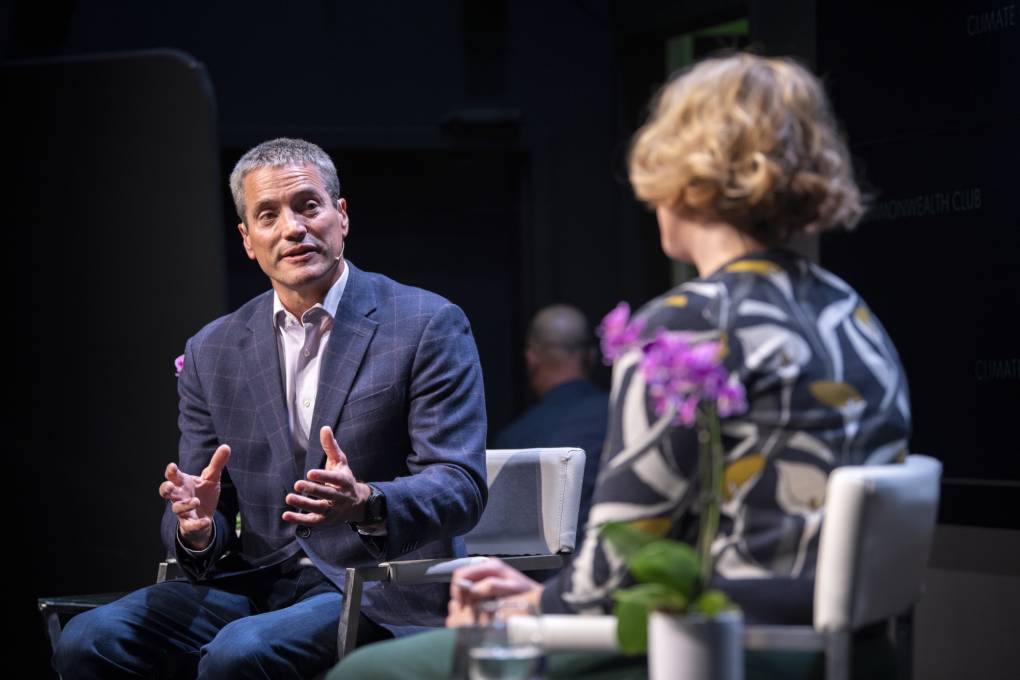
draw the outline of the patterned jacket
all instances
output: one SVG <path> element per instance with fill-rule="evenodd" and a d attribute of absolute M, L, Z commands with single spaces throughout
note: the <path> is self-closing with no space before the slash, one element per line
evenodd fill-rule
<path fill-rule="evenodd" d="M 719 534 L 713 546 L 716 584 L 739 603 L 748 622 L 810 623 L 814 573 L 828 473 L 837 466 L 888 463 L 906 455 L 910 425 L 910 408 L 906 380 L 895 349 L 876 317 L 851 287 L 831 273 L 788 251 L 775 250 L 735 259 L 707 278 L 690 281 L 654 300 L 637 313 L 648 336 L 660 328 L 688 331 L 699 337 L 724 341 L 726 367 L 738 374 L 747 391 L 748 411 L 723 421 L 723 442 L 726 454 L 722 516 Z M 542 604 L 545 612 L 603 613 L 611 608 L 611 591 L 631 583 L 619 556 L 599 539 L 594 528 L 609 521 L 626 521 L 654 532 L 694 542 L 697 529 L 696 435 L 693 428 L 671 427 L 659 438 L 650 430 L 657 418 L 637 364 L 641 352 L 634 350 L 615 361 L 609 427 L 584 543 L 572 563 L 547 585 Z"/>

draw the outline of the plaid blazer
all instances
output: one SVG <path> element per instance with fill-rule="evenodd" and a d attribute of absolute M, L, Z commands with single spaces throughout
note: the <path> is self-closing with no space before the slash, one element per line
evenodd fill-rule
<path fill-rule="evenodd" d="M 268 290 L 232 313 L 211 322 L 187 342 L 184 368 L 179 379 L 179 466 L 188 473 L 199 474 L 221 442 L 232 447 L 215 518 L 215 540 L 210 552 L 199 560 L 176 547 L 176 518 L 167 506 L 162 525 L 164 543 L 192 579 L 210 581 L 280 563 L 302 550 L 325 576 L 342 589 L 344 568 L 396 558 L 418 559 L 464 555 L 462 535 L 476 523 L 486 502 L 485 461 L 486 422 L 481 371 L 470 325 L 459 307 L 436 295 L 356 268 L 348 262 L 351 271 L 322 360 L 308 450 L 300 470 L 289 429 L 277 342 L 272 318 L 273 292 Z M 301 527 L 281 521 L 285 496 L 308 470 L 325 466 L 325 458 L 317 433 L 323 425 L 331 425 L 355 475 L 379 488 L 387 499 L 386 537 L 364 537 L 346 524 L 326 527 Z M 362 610 L 375 621 L 399 634 L 402 627 L 441 625 L 447 598 L 446 587 L 366 584 Z M 234 531 L 239 514 L 242 531 Z"/>

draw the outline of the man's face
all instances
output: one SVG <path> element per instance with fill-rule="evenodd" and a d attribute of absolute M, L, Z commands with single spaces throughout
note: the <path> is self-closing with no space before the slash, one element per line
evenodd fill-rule
<path fill-rule="evenodd" d="M 338 260 L 349 225 L 345 199 L 341 198 L 333 205 L 317 168 L 312 165 L 279 167 L 262 167 L 249 172 L 244 179 L 245 221 L 238 225 L 248 257 L 257 261 L 282 298 L 287 291 L 303 292 L 324 292 L 343 272 Z"/>

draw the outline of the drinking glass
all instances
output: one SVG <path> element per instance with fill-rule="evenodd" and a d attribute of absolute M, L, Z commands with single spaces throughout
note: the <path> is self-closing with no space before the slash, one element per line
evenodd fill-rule
<path fill-rule="evenodd" d="M 477 641 L 468 651 L 468 676 L 470 680 L 539 680 L 544 677 L 544 660 L 540 631 L 536 630 L 523 637 L 511 636 L 508 622 L 512 617 L 522 615 L 535 616 L 534 608 L 529 605 L 511 600 L 496 600 L 477 603 L 474 607 L 475 623 L 479 627 Z"/>

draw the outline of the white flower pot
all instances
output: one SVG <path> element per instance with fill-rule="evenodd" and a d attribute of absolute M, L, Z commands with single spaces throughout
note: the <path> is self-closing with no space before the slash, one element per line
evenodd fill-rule
<path fill-rule="evenodd" d="M 698 616 L 682 616 L 652 611 L 649 618 L 648 647 L 649 680 L 744 680 L 743 640 L 743 620 L 739 612 L 727 612 L 710 619 Z"/>

